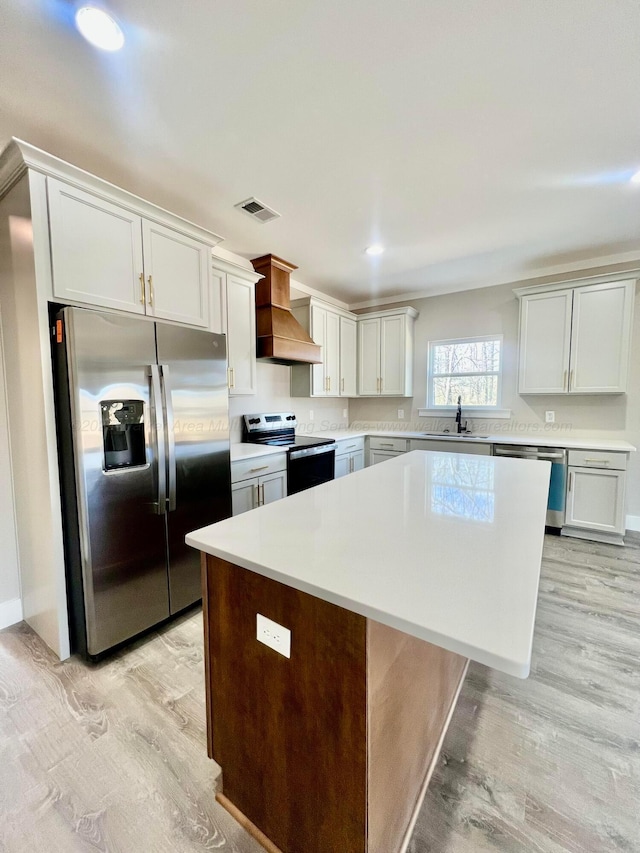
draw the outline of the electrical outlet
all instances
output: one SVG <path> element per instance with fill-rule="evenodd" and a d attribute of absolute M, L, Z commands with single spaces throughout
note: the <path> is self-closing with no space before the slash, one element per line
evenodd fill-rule
<path fill-rule="evenodd" d="M 555 421 L 555 411 L 546 411 L 545 414 L 545 422 L 548 423 L 554 423 Z"/>
<path fill-rule="evenodd" d="M 398 409 L 398 419 L 404 419 L 405 414 L 404 409 Z"/>
<path fill-rule="evenodd" d="M 309 410 L 309 421 L 313 421 L 314 417 L 314 413 L 313 410 Z"/>
<path fill-rule="evenodd" d="M 257 613 L 257 640 L 271 648 L 286 657 L 290 659 L 291 647 L 291 631 L 262 615 Z"/>
<path fill-rule="evenodd" d="M 346 409 L 343 409 L 343 418 L 347 418 L 348 416 L 348 409 L 344 408 Z"/>

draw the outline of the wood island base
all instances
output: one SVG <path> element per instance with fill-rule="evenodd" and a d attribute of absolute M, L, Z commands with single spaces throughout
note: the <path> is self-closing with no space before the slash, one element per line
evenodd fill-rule
<path fill-rule="evenodd" d="M 468 659 L 213 556 L 203 554 L 203 588 L 208 754 L 222 766 L 223 790 L 216 798 L 269 853 L 401 853 L 406 849 L 467 670 Z M 291 630 L 291 658 L 285 657 L 256 640 L 256 614 L 261 614 Z"/>

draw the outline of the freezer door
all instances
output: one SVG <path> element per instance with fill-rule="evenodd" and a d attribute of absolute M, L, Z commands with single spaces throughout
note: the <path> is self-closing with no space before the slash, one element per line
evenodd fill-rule
<path fill-rule="evenodd" d="M 158 361 L 163 383 L 164 413 L 167 431 L 167 507 L 170 607 L 173 614 L 201 598 L 200 558 L 197 552 L 186 545 L 184 540 L 187 533 L 231 516 L 231 500 L 226 343 L 225 336 L 171 325 L 156 324 Z"/>
<path fill-rule="evenodd" d="M 153 322 L 69 307 L 62 311 L 71 413 L 80 559 L 85 612 L 88 655 L 96 655 L 169 617 L 167 571 L 164 466 L 158 466 L 158 452 L 162 453 L 163 429 L 156 430 L 153 401 L 162 393 L 155 355 L 155 330 Z M 158 417 L 163 415 L 158 398 Z"/>

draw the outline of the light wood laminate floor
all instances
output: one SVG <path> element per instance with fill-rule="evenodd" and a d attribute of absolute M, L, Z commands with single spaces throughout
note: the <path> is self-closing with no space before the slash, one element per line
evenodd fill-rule
<path fill-rule="evenodd" d="M 490 850 L 535 853 L 640 851 L 640 539 L 634 537 L 626 549 L 549 536 L 546 540 L 531 678 L 521 681 L 472 664 L 410 846 L 409 853 L 483 853 Z M 103 851 L 110 853 L 189 853 L 197 851 L 263 853 L 213 799 L 219 768 L 206 757 L 201 615 L 197 611 L 96 667 L 74 659 L 60 664 L 25 624 L 0 632 L 0 850 L 12 853 Z"/>

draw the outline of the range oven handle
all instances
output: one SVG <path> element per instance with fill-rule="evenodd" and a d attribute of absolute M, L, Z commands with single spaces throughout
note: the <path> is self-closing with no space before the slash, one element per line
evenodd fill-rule
<path fill-rule="evenodd" d="M 293 450 L 289 451 L 289 458 L 292 460 L 327 453 L 335 452 L 336 446 L 335 441 L 334 443 Z"/>

